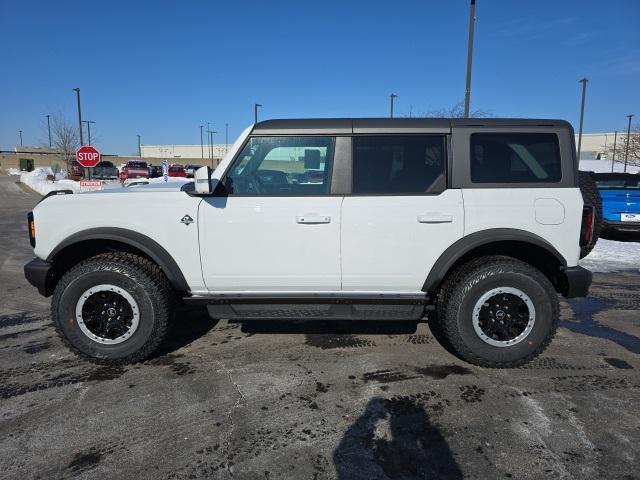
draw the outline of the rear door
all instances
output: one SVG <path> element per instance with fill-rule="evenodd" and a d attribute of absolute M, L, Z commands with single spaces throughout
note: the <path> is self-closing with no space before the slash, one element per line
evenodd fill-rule
<path fill-rule="evenodd" d="M 443 134 L 427 134 L 359 135 L 353 137 L 352 193 L 344 199 L 342 211 L 342 290 L 349 291 L 416 293 L 420 291 L 427 275 L 438 257 L 453 243 L 463 235 L 463 202 L 460 190 L 447 189 L 446 171 L 447 159 L 447 135 Z"/>
<path fill-rule="evenodd" d="M 257 136 L 250 138 L 228 169 L 222 181 L 224 189 L 215 196 L 204 198 L 199 210 L 200 244 L 204 282 L 210 291 L 257 292 L 269 292 L 340 291 L 340 232 L 342 196 L 330 194 L 335 138 L 330 136 Z"/>

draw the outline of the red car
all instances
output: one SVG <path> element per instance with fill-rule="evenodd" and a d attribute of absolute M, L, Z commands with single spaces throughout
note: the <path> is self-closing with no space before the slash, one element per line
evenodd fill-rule
<path fill-rule="evenodd" d="M 171 177 L 187 177 L 187 175 L 184 166 L 180 164 L 173 164 L 169 166 L 168 171 L 168 176 Z"/>
<path fill-rule="evenodd" d="M 73 160 L 68 163 L 68 175 L 73 176 L 78 176 L 83 177 L 84 175 L 84 169 L 77 160 Z"/>
<path fill-rule="evenodd" d="M 120 173 L 120 180 L 123 181 L 132 178 L 149 178 L 149 169 L 146 162 L 136 161 L 129 161 L 122 169 Z"/>

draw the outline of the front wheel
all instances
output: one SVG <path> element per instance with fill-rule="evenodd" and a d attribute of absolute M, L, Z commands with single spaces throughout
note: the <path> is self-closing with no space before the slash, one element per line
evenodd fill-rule
<path fill-rule="evenodd" d="M 52 300 L 52 319 L 59 335 L 72 351 L 86 359 L 99 363 L 122 364 L 140 361 L 153 353 L 164 339 L 172 312 L 173 292 L 163 272 L 153 263 L 146 258 L 127 253 L 109 253 L 95 256 L 80 263 L 63 275 L 55 290 Z"/>
<path fill-rule="evenodd" d="M 557 328 L 559 315 L 559 305 L 556 291 L 546 276 L 532 266 L 518 260 L 507 257 L 491 256 L 477 259 L 459 267 L 445 281 L 438 295 L 437 316 L 434 332 L 454 354 L 471 363 L 486 367 L 503 368 L 516 367 L 529 361 L 542 352 L 550 342 Z"/>

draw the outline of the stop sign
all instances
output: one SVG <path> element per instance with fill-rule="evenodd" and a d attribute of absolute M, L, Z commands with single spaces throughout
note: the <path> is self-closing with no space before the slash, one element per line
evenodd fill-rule
<path fill-rule="evenodd" d="M 80 164 L 82 166 L 86 168 L 92 168 L 96 166 L 101 160 L 101 156 L 99 152 L 95 147 L 91 146 L 82 146 L 77 150 L 76 155 L 77 160 Z"/>

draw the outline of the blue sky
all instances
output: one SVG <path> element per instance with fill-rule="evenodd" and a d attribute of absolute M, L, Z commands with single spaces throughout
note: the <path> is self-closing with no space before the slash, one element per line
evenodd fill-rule
<path fill-rule="evenodd" d="M 21 128 L 25 145 L 46 142 L 46 114 L 60 112 L 75 121 L 74 87 L 81 87 L 84 118 L 97 122 L 91 129 L 97 145 L 106 153 L 130 154 L 136 151 L 138 132 L 144 143 L 199 143 L 199 125 L 210 121 L 221 134 L 229 122 L 230 141 L 253 120 L 253 102 L 263 103 L 260 118 L 304 117 L 387 116 L 390 92 L 398 94 L 396 109 L 399 115 L 420 115 L 432 109 L 449 106 L 463 99 L 464 91 L 469 0 L 411 1 L 203 1 L 61 1 L 0 0 L 0 149 L 14 148 Z M 625 129 L 627 113 L 640 113 L 640 0 L 529 1 L 477 0 L 477 15 L 471 107 L 492 111 L 497 116 L 548 117 L 569 119 L 577 130 L 581 76 L 589 78 L 585 132 Z M 224 141 L 219 133 L 214 141 Z"/>

